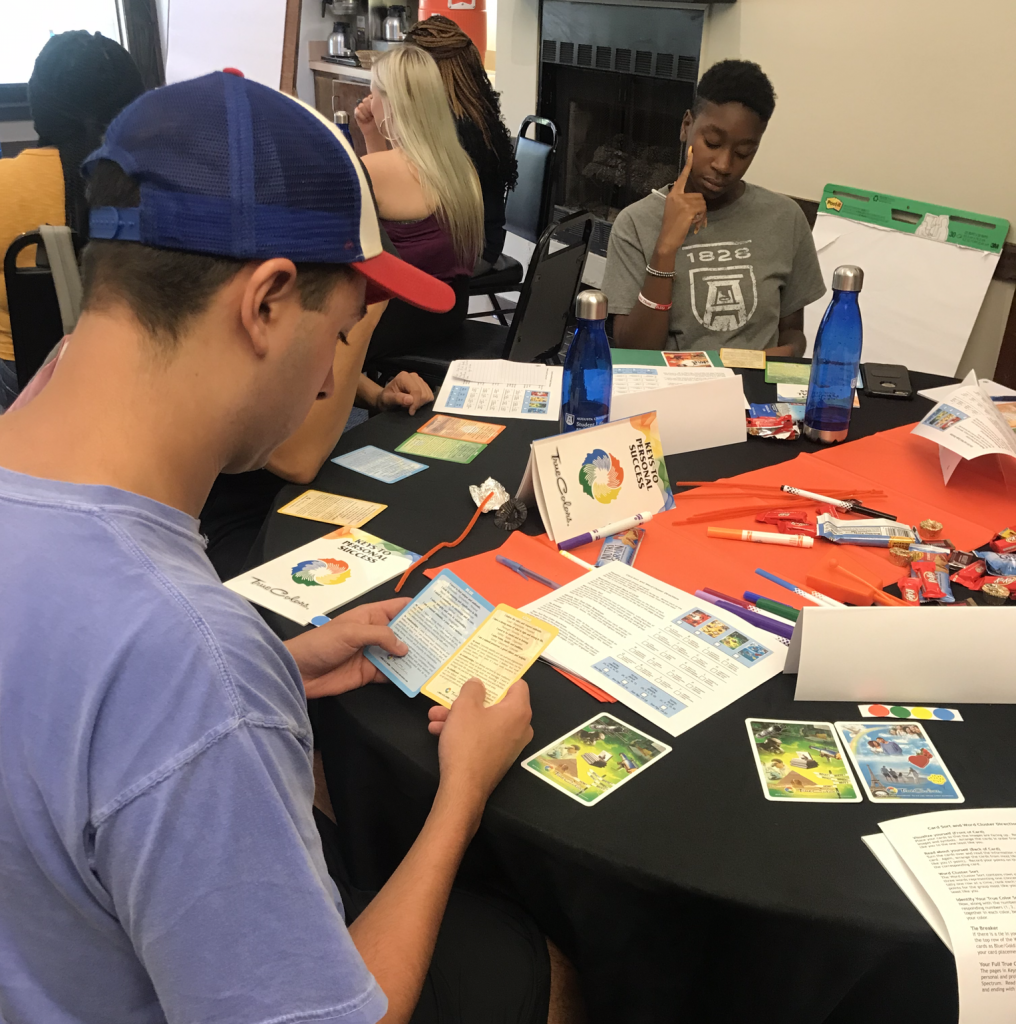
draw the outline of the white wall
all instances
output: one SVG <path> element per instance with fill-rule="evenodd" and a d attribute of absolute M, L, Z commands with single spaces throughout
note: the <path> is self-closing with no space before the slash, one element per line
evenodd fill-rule
<path fill-rule="evenodd" d="M 335 19 L 331 15 L 321 18 L 321 0 L 303 0 L 302 5 L 296 79 L 297 94 L 300 99 L 313 106 L 315 102 L 313 76 L 308 64 L 308 40 L 326 41 L 331 33 L 332 27 Z"/>
<path fill-rule="evenodd" d="M 498 0 L 496 27 L 497 50 L 496 65 L 496 87 L 499 91 L 503 117 L 511 132 L 515 133 L 525 116 L 536 113 L 538 66 L 537 59 L 539 22 L 538 23 L 539 0 Z"/>
<path fill-rule="evenodd" d="M 740 0 L 730 5 L 714 5 L 708 16 L 701 68 L 727 56 L 757 61 L 773 81 L 779 99 L 763 145 L 748 175 L 758 185 L 816 200 L 826 183 L 833 181 L 1016 220 L 1016 64 L 1011 57 L 1011 42 L 1016 34 L 1016 4 L 1011 0 L 978 0 L 974 5 L 948 0 L 855 0 L 846 6 L 836 0 Z M 961 376 L 972 367 L 985 376 L 992 374 L 1014 286 L 992 281 L 959 370 Z"/>

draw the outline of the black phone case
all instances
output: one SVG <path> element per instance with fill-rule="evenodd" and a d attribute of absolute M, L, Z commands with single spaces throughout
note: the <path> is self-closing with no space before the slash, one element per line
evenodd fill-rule
<path fill-rule="evenodd" d="M 905 399 L 912 399 L 914 394 L 907 369 L 901 365 L 867 363 L 862 366 L 864 382 L 864 393 L 869 396 Z"/>

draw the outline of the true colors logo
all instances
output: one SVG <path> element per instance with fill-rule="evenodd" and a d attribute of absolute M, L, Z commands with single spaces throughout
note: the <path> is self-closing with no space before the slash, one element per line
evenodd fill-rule
<path fill-rule="evenodd" d="M 596 449 L 585 457 L 579 473 L 580 484 L 587 495 L 604 504 L 610 503 L 618 497 L 624 477 L 624 472 L 617 458 L 602 449 Z"/>
<path fill-rule="evenodd" d="M 298 584 L 308 586 L 337 585 L 350 578 L 351 572 L 347 562 L 330 558 L 322 559 L 309 559 L 298 563 L 291 571 L 293 581 Z"/>

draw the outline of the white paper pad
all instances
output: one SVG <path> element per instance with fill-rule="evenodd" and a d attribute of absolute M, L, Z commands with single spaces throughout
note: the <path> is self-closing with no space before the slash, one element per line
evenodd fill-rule
<path fill-rule="evenodd" d="M 859 300 L 864 330 L 863 357 L 864 362 L 900 363 L 912 370 L 954 376 L 999 258 L 997 254 L 928 239 L 819 212 L 816 219 L 813 235 L 824 280 L 828 283 L 836 266 L 853 263 L 863 268 L 865 277 Z M 805 308 L 806 355 L 811 356 L 817 329 L 831 297 L 829 293 Z"/>
<path fill-rule="evenodd" d="M 283 41 L 285 30 L 286 0 L 245 0 L 239 22 L 237 16 L 241 9 L 230 3 L 201 0 L 172 0 L 169 10 L 166 71 L 167 84 L 201 76 L 228 66 L 240 68 L 245 77 L 277 90 L 280 86 Z"/>
<path fill-rule="evenodd" d="M 1016 704 L 1016 689 L 1011 672 L 998 661 L 998 638 L 1012 634 L 1012 611 L 1004 606 L 952 607 L 806 607 L 796 624 L 784 671 L 798 674 L 795 700 L 836 700 L 910 704 L 991 703 Z"/>
<path fill-rule="evenodd" d="M 664 454 L 671 455 L 745 441 L 747 436 L 745 414 L 745 401 L 741 377 L 728 370 L 730 376 L 714 377 L 694 383 L 685 383 L 649 390 L 637 390 L 625 393 L 614 392 L 611 408 L 611 421 L 619 420 L 650 411 L 656 411 L 659 431 Z"/>
<path fill-rule="evenodd" d="M 519 363 L 501 359 L 488 360 L 459 360 L 451 362 L 448 373 L 459 379 L 473 382 L 545 385 L 550 381 L 550 367 L 543 364 Z"/>

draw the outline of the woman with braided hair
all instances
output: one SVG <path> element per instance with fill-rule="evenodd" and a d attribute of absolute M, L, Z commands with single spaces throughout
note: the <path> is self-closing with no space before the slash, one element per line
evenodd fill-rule
<path fill-rule="evenodd" d="M 87 238 L 88 213 L 80 165 L 91 152 L 98 148 L 107 127 L 120 111 L 145 91 L 139 70 L 128 52 L 118 43 L 97 33 L 78 30 L 51 36 L 38 55 L 28 87 L 29 103 L 38 140 L 37 147 L 24 150 L 16 158 L 0 160 L 0 257 L 18 235 L 36 230 L 41 224 L 66 225 L 76 231 L 83 242 Z M 17 378 L 5 287 L 0 275 L 0 413 L 17 396 Z M 18 265 L 34 265 L 34 246 L 19 253 Z"/>
<path fill-rule="evenodd" d="M 461 144 L 471 159 L 479 176 L 484 205 L 484 245 L 478 270 L 488 269 L 502 252 L 505 236 L 504 222 L 506 192 L 515 186 L 517 169 L 510 133 L 502 120 L 498 95 L 492 88 L 482 63 L 481 56 L 469 37 L 453 20 L 441 15 L 435 15 L 415 25 L 407 34 L 407 41 L 427 51 L 436 61 L 446 90 Z"/>

